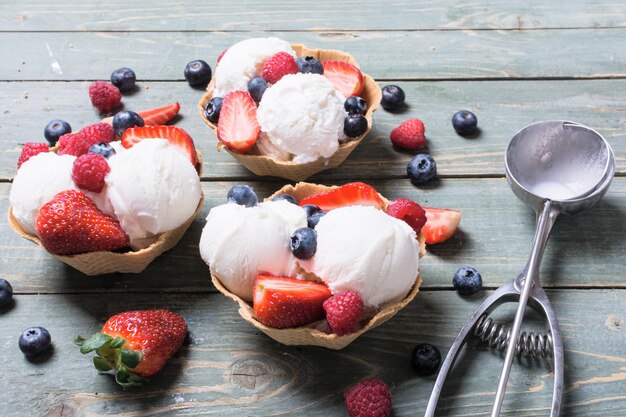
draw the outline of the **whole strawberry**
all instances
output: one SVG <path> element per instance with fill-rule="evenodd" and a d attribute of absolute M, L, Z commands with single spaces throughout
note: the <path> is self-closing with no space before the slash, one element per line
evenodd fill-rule
<path fill-rule="evenodd" d="M 75 342 L 80 348 L 81 353 L 87 354 L 95 350 L 96 356 L 92 359 L 97 371 L 106 372 L 110 370 L 115 370 L 116 382 L 124 388 L 141 385 L 146 381 L 145 377 L 151 377 L 161 370 L 171 356 L 177 352 L 184 342 L 187 331 L 187 325 L 184 318 L 168 310 L 162 309 L 124 312 L 109 318 L 102 328 L 101 333 L 96 333 L 87 339 L 77 336 Z"/>
<path fill-rule="evenodd" d="M 266 82 L 273 84 L 280 80 L 285 75 L 298 73 L 298 67 L 294 57 L 285 52 L 279 52 L 266 60 L 262 66 L 261 75 Z"/>
<path fill-rule="evenodd" d="M 60 137 L 57 143 L 59 155 L 66 155 L 80 156 L 87 153 L 91 146 L 98 143 L 109 143 L 115 138 L 115 134 L 111 125 L 104 123 L 96 123 L 86 127 L 75 133 L 69 133 Z"/>
<path fill-rule="evenodd" d="M 354 332 L 357 328 L 360 321 L 363 315 L 364 305 L 362 298 L 357 292 L 349 290 L 339 293 L 329 298 L 323 303 L 323 307 L 326 312 L 326 319 L 332 331 L 339 336 L 342 336 Z"/>
<path fill-rule="evenodd" d="M 397 147 L 409 150 L 418 150 L 426 146 L 425 127 L 421 120 L 414 118 L 405 121 L 391 131 L 390 136 L 391 142 Z"/>
<path fill-rule="evenodd" d="M 97 81 L 90 85 L 88 90 L 92 105 L 98 109 L 101 112 L 105 113 L 113 110 L 120 105 L 122 96 L 118 88 L 109 82 Z"/>
<path fill-rule="evenodd" d="M 36 225 L 37 233 L 45 249 L 54 254 L 61 255 L 69 255 L 97 251 L 112 251 L 128 247 L 129 239 L 117 220 L 99 210 L 95 203 L 82 192 L 75 190 L 66 190 L 55 195 L 52 200 L 42 206 L 38 215 Z"/>
<path fill-rule="evenodd" d="M 81 189 L 98 193 L 102 191 L 105 183 L 105 177 L 110 172 L 110 168 L 105 157 L 100 154 L 88 153 L 77 157 L 73 164 L 72 175 L 72 179 L 76 185 Z"/>
<path fill-rule="evenodd" d="M 49 152 L 50 149 L 46 143 L 40 143 L 30 142 L 23 145 L 22 151 L 19 157 L 17 165 L 18 170 L 21 166 L 21 165 L 32 157 L 40 153 L 45 152 Z"/>
<path fill-rule="evenodd" d="M 349 389 L 344 393 L 344 397 L 346 408 L 350 417 L 388 417 L 391 411 L 392 399 L 391 393 L 387 385 L 381 379 L 371 379 L 363 381 Z"/>

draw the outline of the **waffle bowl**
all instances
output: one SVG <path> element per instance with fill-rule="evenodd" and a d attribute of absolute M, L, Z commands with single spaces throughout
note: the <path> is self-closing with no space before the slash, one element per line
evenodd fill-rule
<path fill-rule="evenodd" d="M 296 328 L 278 329 L 266 326 L 256 319 L 252 305 L 231 292 L 225 287 L 217 276 L 211 273 L 212 282 L 221 293 L 235 301 L 239 306 L 239 313 L 242 318 L 271 338 L 285 345 L 307 345 L 324 347 L 330 349 L 339 350 L 344 348 L 364 333 L 378 326 L 391 318 L 399 311 L 409 304 L 417 294 L 422 281 L 420 275 L 416 276 L 416 281 L 404 299 L 395 303 L 382 306 L 375 315 L 368 320 L 366 324 L 355 332 L 342 336 L 325 332 L 316 327 L 312 327 L 316 324 Z M 302 182 L 294 186 L 288 185 L 282 188 L 265 200 L 267 201 L 279 194 L 290 194 L 298 200 L 311 195 L 337 188 Z M 420 252 L 420 258 L 425 254 L 425 245 L 423 236 L 419 234 Z M 386 206 L 390 203 L 383 197 Z"/>
<path fill-rule="evenodd" d="M 301 181 L 321 171 L 339 166 L 365 137 L 369 132 L 372 126 L 372 117 L 380 102 L 382 96 L 381 89 L 370 75 L 363 73 L 364 88 L 361 97 L 367 102 L 367 110 L 365 116 L 368 121 L 368 129 L 364 134 L 340 145 L 338 150 L 329 159 L 322 158 L 308 163 L 296 164 L 290 161 L 285 161 L 261 154 L 256 144 L 249 153 L 242 154 L 229 149 L 218 139 L 217 146 L 218 152 L 223 149 L 256 175 L 263 176 L 273 176 L 280 177 L 294 181 Z M 310 49 L 300 44 L 291 44 L 298 57 L 307 56 L 312 56 L 321 61 L 342 61 L 350 63 L 358 67 L 356 60 L 351 55 L 341 51 L 331 50 Z M 217 126 L 208 120 L 204 115 L 204 107 L 212 97 L 212 93 L 215 86 L 215 78 L 213 78 L 207 87 L 207 91 L 200 101 L 198 107 L 201 119 L 217 134 Z"/>
<path fill-rule="evenodd" d="M 170 231 L 159 234 L 150 239 L 148 246 L 140 250 L 125 252 L 99 251 L 66 256 L 53 254 L 51 255 L 72 267 L 89 276 L 99 275 L 118 272 L 123 273 L 140 273 L 157 257 L 177 244 L 201 210 L 204 202 L 204 195 L 202 195 L 194 214 L 179 227 Z M 8 214 L 9 225 L 18 235 L 43 247 L 38 237 L 25 231 L 12 213 L 13 208 L 9 207 Z M 196 169 L 201 177 L 202 167 L 201 154 L 197 150 L 198 160 Z M 50 149 L 56 152 L 56 147 Z"/>

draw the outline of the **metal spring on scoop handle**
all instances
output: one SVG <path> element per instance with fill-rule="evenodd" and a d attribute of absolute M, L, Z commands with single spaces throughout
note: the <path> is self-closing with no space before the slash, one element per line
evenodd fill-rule
<path fill-rule="evenodd" d="M 510 342 L 511 327 L 494 321 L 485 313 L 479 317 L 473 330 L 473 334 L 481 339 L 481 341 L 488 344 L 492 349 L 496 349 L 501 352 L 505 352 Z M 532 357 L 552 357 L 553 353 L 553 344 L 551 332 L 545 333 L 523 332 L 520 337 L 515 350 L 515 356 Z"/>

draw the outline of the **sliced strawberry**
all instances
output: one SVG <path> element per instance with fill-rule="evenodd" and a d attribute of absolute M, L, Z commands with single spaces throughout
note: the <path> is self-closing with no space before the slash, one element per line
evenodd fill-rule
<path fill-rule="evenodd" d="M 217 59 L 217 64 L 219 64 L 222 58 L 228 50 L 228 48 L 224 50 L 219 54 L 219 55 Z"/>
<path fill-rule="evenodd" d="M 260 132 L 260 127 L 256 117 L 256 106 L 251 96 L 246 91 L 233 91 L 225 96 L 223 100 L 218 123 L 217 133 L 218 139 L 224 143 L 230 149 L 242 153 L 246 152 L 252 148 L 256 142 Z"/>
<path fill-rule="evenodd" d="M 349 63 L 340 61 L 325 61 L 322 63 L 324 70 L 323 75 L 329 79 L 337 90 L 341 92 L 346 98 L 352 96 L 359 96 L 364 88 L 364 82 L 362 73 L 357 67 Z"/>
<path fill-rule="evenodd" d="M 379 209 L 384 209 L 385 203 L 376 190 L 370 185 L 360 182 L 355 182 L 349 183 L 332 190 L 304 198 L 299 203 L 300 206 L 311 204 L 315 205 L 326 211 L 341 207 L 354 205 L 373 206 Z"/>
<path fill-rule="evenodd" d="M 190 161 L 195 167 L 198 161 L 196 151 L 193 140 L 187 132 L 177 127 L 164 125 L 162 126 L 154 126 L 136 127 L 128 129 L 124 132 L 121 141 L 124 148 L 130 148 L 137 143 L 143 140 L 150 139 L 166 139 L 180 150 L 187 155 Z"/>
<path fill-rule="evenodd" d="M 255 281 L 253 300 L 253 307 L 258 320 L 269 327 L 278 328 L 288 328 L 302 326 L 324 318 L 323 302 L 331 296 L 331 292 L 326 285 L 320 283 L 284 277 L 277 277 L 260 274 Z"/>
<path fill-rule="evenodd" d="M 142 117 L 146 126 L 151 126 L 164 125 L 179 113 L 180 107 L 179 103 L 176 102 L 171 104 L 161 107 L 139 112 L 138 114 Z"/>
<path fill-rule="evenodd" d="M 458 211 L 448 209 L 423 207 L 426 213 L 426 217 L 427 219 L 425 225 L 422 227 L 421 232 L 424 237 L 427 244 L 436 244 L 444 242 L 453 236 L 463 215 Z"/>

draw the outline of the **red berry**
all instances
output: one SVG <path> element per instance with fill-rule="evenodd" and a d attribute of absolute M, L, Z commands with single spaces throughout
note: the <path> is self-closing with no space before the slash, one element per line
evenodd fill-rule
<path fill-rule="evenodd" d="M 104 178 L 111 171 L 106 159 L 102 155 L 93 153 L 88 153 L 78 157 L 74 162 L 72 172 L 72 178 L 76 186 L 84 190 L 96 192 L 101 192 L 105 183 Z"/>
<path fill-rule="evenodd" d="M 89 96 L 93 106 L 97 108 L 101 113 L 109 112 L 116 108 L 121 102 L 122 97 L 119 89 L 109 82 L 100 81 L 96 81 L 89 86 Z"/>
<path fill-rule="evenodd" d="M 390 136 L 391 142 L 398 147 L 409 150 L 417 150 L 422 148 L 426 145 L 425 130 L 423 122 L 418 119 L 415 118 L 407 120 L 391 131 Z"/>
<path fill-rule="evenodd" d="M 402 198 L 392 201 L 387 208 L 386 214 L 404 221 L 419 234 L 427 220 L 426 213 L 424 209 L 418 204 L 407 198 Z"/>
<path fill-rule="evenodd" d="M 227 52 L 228 48 L 224 50 L 223 50 L 219 55 L 217 59 L 217 63 L 219 64 L 219 62 L 220 62 L 222 58 L 225 54 Z"/>
<path fill-rule="evenodd" d="M 339 336 L 345 335 L 355 331 L 363 314 L 364 306 L 363 300 L 357 292 L 349 290 L 337 294 L 324 301 L 323 307 L 326 312 L 326 319 L 332 331 Z"/>
<path fill-rule="evenodd" d="M 75 133 L 69 133 L 60 137 L 57 143 L 58 147 L 58 154 L 62 155 L 66 154 L 75 156 L 79 156 L 87 153 L 90 147 L 94 144 L 103 142 L 108 143 L 112 141 L 115 137 L 115 134 L 111 125 L 104 123 L 97 123 L 86 127 Z"/>
<path fill-rule="evenodd" d="M 391 411 L 392 399 L 391 393 L 387 385 L 381 379 L 369 379 L 361 382 L 355 386 L 349 389 L 344 393 L 344 397 L 346 408 L 350 417 L 388 417 Z"/>
<path fill-rule="evenodd" d="M 261 72 L 262 77 L 269 83 L 273 84 L 280 80 L 285 75 L 298 73 L 298 67 L 294 58 L 289 54 L 285 52 L 279 52 L 266 60 L 263 65 Z"/>
<path fill-rule="evenodd" d="M 49 152 L 49 148 L 47 144 L 43 143 L 38 143 L 31 142 L 24 144 L 22 151 L 19 157 L 17 165 L 18 170 L 21 166 L 21 165 L 32 157 L 40 153 L 45 152 Z"/>

